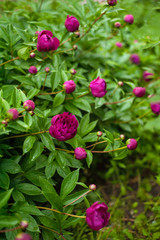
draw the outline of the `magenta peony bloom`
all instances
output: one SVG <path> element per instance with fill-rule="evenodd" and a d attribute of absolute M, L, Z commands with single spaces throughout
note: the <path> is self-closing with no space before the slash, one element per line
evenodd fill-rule
<path fill-rule="evenodd" d="M 138 55 L 136 54 L 132 54 L 130 57 L 130 61 L 135 64 L 138 65 L 140 64 L 140 59 Z"/>
<path fill-rule="evenodd" d="M 144 96 L 146 92 L 146 88 L 141 87 L 137 87 L 133 89 L 133 93 L 134 93 L 136 97 L 143 97 Z"/>
<path fill-rule="evenodd" d="M 29 234 L 25 233 L 20 233 L 16 236 L 15 240 L 32 240 L 32 238 Z"/>
<path fill-rule="evenodd" d="M 16 108 L 13 108 L 7 111 L 7 117 L 11 120 L 15 120 L 19 117 L 19 113 Z"/>
<path fill-rule="evenodd" d="M 123 46 L 121 42 L 116 42 L 115 44 L 118 48 L 122 48 L 122 46 Z"/>
<path fill-rule="evenodd" d="M 89 227 L 95 231 L 97 231 L 106 226 L 107 226 L 108 222 L 109 222 L 110 214 L 111 213 L 107 212 L 108 210 L 108 206 L 104 203 L 100 203 L 97 201 L 86 210 L 86 221 Z"/>
<path fill-rule="evenodd" d="M 73 92 L 74 90 L 75 92 L 76 85 L 73 80 L 69 80 L 69 81 L 64 82 L 63 87 L 66 93 L 69 94 Z"/>
<path fill-rule="evenodd" d="M 107 92 L 106 89 L 106 84 L 105 80 L 100 78 L 99 76 L 98 78 L 97 78 L 90 82 L 89 87 L 91 90 L 92 95 L 99 98 L 103 97 Z"/>
<path fill-rule="evenodd" d="M 74 16 L 70 16 L 68 15 L 66 19 L 65 24 L 66 29 L 70 32 L 74 32 L 78 30 L 79 28 L 79 22 Z"/>
<path fill-rule="evenodd" d="M 31 66 L 28 71 L 29 71 L 30 74 L 36 74 L 37 72 L 37 68 L 35 66 Z"/>
<path fill-rule="evenodd" d="M 65 113 L 59 114 L 53 117 L 51 121 L 51 125 L 49 129 L 49 131 L 50 135 L 60 141 L 64 141 L 68 140 L 72 138 L 76 135 L 78 126 L 79 124 L 75 116 L 68 112 L 63 112 Z"/>
<path fill-rule="evenodd" d="M 132 15 L 128 14 L 130 15 L 125 15 L 124 20 L 126 22 L 130 24 L 133 24 L 134 20 L 134 19 L 133 15 Z"/>
<path fill-rule="evenodd" d="M 115 6 L 117 4 L 117 0 L 107 0 L 107 3 L 111 6 Z"/>
<path fill-rule="evenodd" d="M 27 100 L 23 103 L 23 108 L 24 106 L 25 110 L 29 111 L 33 111 L 35 108 L 35 103 L 31 100 Z"/>
<path fill-rule="evenodd" d="M 85 149 L 80 147 L 79 147 L 74 150 L 75 158 L 79 160 L 85 159 L 87 157 L 87 153 Z"/>
<path fill-rule="evenodd" d="M 115 22 L 114 26 L 117 28 L 120 28 L 121 27 L 121 23 L 119 22 Z"/>
<path fill-rule="evenodd" d="M 129 139 L 126 141 L 127 147 L 129 150 L 133 150 L 137 148 L 138 143 L 136 142 L 138 141 L 132 138 L 130 139 Z"/>
<path fill-rule="evenodd" d="M 71 69 L 70 72 L 73 76 L 74 75 L 78 72 L 74 69 Z"/>
<path fill-rule="evenodd" d="M 160 102 L 155 102 L 150 104 L 152 112 L 158 115 L 160 114 Z"/>
<path fill-rule="evenodd" d="M 53 33 L 51 31 L 47 30 L 45 30 L 41 31 L 38 35 L 37 48 L 38 51 L 43 52 L 49 51 L 52 50 L 56 50 L 59 46 L 60 44 L 59 39 L 55 37 L 53 39 Z"/>
<path fill-rule="evenodd" d="M 148 82 L 149 81 L 153 79 L 153 76 L 154 74 L 147 71 L 144 71 L 143 76 L 144 81 Z"/>

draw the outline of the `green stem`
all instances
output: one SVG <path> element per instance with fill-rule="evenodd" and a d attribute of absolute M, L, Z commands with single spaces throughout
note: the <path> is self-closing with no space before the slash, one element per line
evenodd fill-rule
<path fill-rule="evenodd" d="M 119 101 L 113 102 L 107 102 L 103 104 L 105 105 L 116 104 L 124 102 L 134 97 L 133 95 L 131 96 L 130 96 L 127 98 Z"/>
<path fill-rule="evenodd" d="M 52 95 L 57 94 L 64 91 L 65 90 L 62 90 L 60 91 L 48 93 L 40 93 L 37 95 Z"/>
<path fill-rule="evenodd" d="M 88 93 L 85 93 L 81 95 L 77 96 L 76 100 L 77 99 L 80 98 L 89 94 L 91 92 L 86 92 Z M 75 98 L 71 97 L 69 98 L 64 99 L 66 100 L 71 100 Z"/>
<path fill-rule="evenodd" d="M 97 142 L 95 143 L 86 147 L 87 148 L 89 148 L 95 145 L 95 144 L 98 145 L 109 141 L 107 140 L 103 140 L 105 141 Z M 120 140 L 120 138 L 115 138 L 117 139 L 113 139 L 115 140 L 113 141 Z"/>
<path fill-rule="evenodd" d="M 91 149 L 91 151 L 94 149 L 98 142 L 99 138 L 99 137 L 98 135 L 97 140 Z"/>
<path fill-rule="evenodd" d="M 126 149 L 128 147 L 126 146 L 119 148 L 107 151 L 90 151 L 93 153 L 107 153 L 117 151 L 124 149 Z"/>
<path fill-rule="evenodd" d="M 20 226 L 19 226 L 11 229 L 0 230 L 0 233 L 10 232 L 13 231 L 18 230 L 23 228 Z"/>
<path fill-rule="evenodd" d="M 63 240 L 67 240 L 63 237 L 63 235 L 52 229 L 42 225 L 37 225 L 40 227 L 51 231 L 55 233 L 60 236 Z"/>
<path fill-rule="evenodd" d="M 49 73 L 46 72 L 44 83 L 42 89 L 43 92 L 45 85 L 47 77 L 47 74 Z"/>
<path fill-rule="evenodd" d="M 81 198 L 88 194 L 89 193 L 93 191 L 91 190 L 87 191 L 87 192 L 83 194 L 79 197 L 67 205 L 64 206 L 63 208 L 64 208 L 72 204 L 77 201 Z"/>

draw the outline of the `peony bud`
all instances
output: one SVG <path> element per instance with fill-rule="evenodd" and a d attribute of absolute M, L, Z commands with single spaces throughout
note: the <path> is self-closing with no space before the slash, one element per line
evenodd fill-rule
<path fill-rule="evenodd" d="M 144 81 L 148 82 L 149 81 L 153 79 L 153 76 L 154 74 L 150 72 L 146 71 L 144 71 L 143 76 Z"/>
<path fill-rule="evenodd" d="M 28 226 L 28 222 L 25 220 L 23 220 L 20 224 L 21 227 L 24 231 Z"/>
<path fill-rule="evenodd" d="M 119 81 L 118 84 L 118 86 L 123 86 L 125 84 L 121 81 Z"/>
<path fill-rule="evenodd" d="M 59 47 L 60 43 L 59 39 L 55 37 L 53 37 L 53 33 L 51 31 L 47 30 L 41 30 L 43 31 L 39 32 L 38 37 L 37 46 L 37 50 L 41 52 L 47 52 L 52 50 L 53 51 L 54 51 Z"/>
<path fill-rule="evenodd" d="M 78 72 L 74 69 L 71 69 L 70 72 L 73 76 L 74 75 Z"/>
<path fill-rule="evenodd" d="M 73 49 L 76 50 L 78 49 L 78 46 L 77 45 L 73 45 Z"/>
<path fill-rule="evenodd" d="M 9 110 L 8 109 L 7 116 L 10 120 L 16 120 L 19 116 L 19 111 L 18 113 L 17 109 L 13 108 Z"/>
<path fill-rule="evenodd" d="M 103 133 L 100 131 L 98 131 L 97 134 L 98 137 L 101 137 Z"/>
<path fill-rule="evenodd" d="M 140 64 L 140 59 L 138 55 L 136 54 L 132 54 L 130 57 L 130 61 L 135 64 L 138 65 Z"/>
<path fill-rule="evenodd" d="M 96 189 L 96 185 L 95 184 L 91 184 L 90 186 L 89 184 L 89 190 L 95 191 Z"/>
<path fill-rule="evenodd" d="M 150 104 L 152 112 L 156 114 L 157 115 L 159 115 L 160 113 L 160 102 L 155 102 Z"/>
<path fill-rule="evenodd" d="M 32 240 L 32 238 L 29 234 L 25 233 L 20 233 L 16 236 L 15 240 Z"/>
<path fill-rule="evenodd" d="M 63 88 L 67 94 L 69 94 L 73 92 L 74 90 L 75 92 L 76 85 L 73 80 L 68 80 L 70 81 L 66 81 L 63 85 Z"/>
<path fill-rule="evenodd" d="M 74 32 L 78 30 L 79 28 L 79 22 L 74 16 L 70 16 L 68 15 L 66 20 L 65 21 L 65 25 L 66 29 L 70 32 Z"/>
<path fill-rule="evenodd" d="M 115 22 L 114 26 L 117 28 L 120 28 L 121 27 L 121 23 L 119 22 Z"/>
<path fill-rule="evenodd" d="M 32 100 L 28 100 L 23 103 L 23 107 L 24 107 L 26 111 L 33 111 L 35 108 L 35 104 Z"/>
<path fill-rule="evenodd" d="M 93 96 L 96 97 L 100 98 L 102 97 L 107 93 L 106 88 L 106 84 L 105 80 L 100 78 L 101 77 L 97 77 L 97 78 L 90 82 L 89 87 Z"/>
<path fill-rule="evenodd" d="M 45 70 L 46 73 L 50 72 L 50 68 L 48 67 L 46 67 Z"/>
<path fill-rule="evenodd" d="M 8 124 L 8 122 L 6 120 L 3 120 L 1 123 L 5 125 L 5 128 Z"/>
<path fill-rule="evenodd" d="M 138 141 L 132 138 L 130 139 L 129 139 L 126 141 L 127 147 L 129 150 L 133 150 L 137 148 L 138 143 L 136 142 Z"/>
<path fill-rule="evenodd" d="M 121 140 L 124 140 L 125 139 L 125 135 L 123 134 L 121 134 L 120 137 Z"/>
<path fill-rule="evenodd" d="M 115 6 L 117 4 L 117 0 L 107 0 L 108 5 L 113 6 Z"/>
<path fill-rule="evenodd" d="M 40 31 L 36 31 L 35 34 L 35 35 L 39 35 Z"/>
<path fill-rule="evenodd" d="M 141 87 L 137 87 L 133 89 L 133 93 L 134 93 L 136 97 L 143 97 L 144 96 L 146 92 L 146 88 Z"/>
<path fill-rule="evenodd" d="M 87 153 L 85 149 L 80 147 L 79 147 L 74 150 L 75 158 L 79 160 L 85 159 L 87 157 Z"/>
<path fill-rule="evenodd" d="M 122 48 L 122 46 L 123 46 L 121 42 L 116 42 L 115 44 L 118 48 Z"/>
<path fill-rule="evenodd" d="M 29 111 L 29 114 L 32 116 L 34 116 L 35 112 L 34 114 L 34 111 Z"/>
<path fill-rule="evenodd" d="M 36 74 L 38 71 L 36 67 L 35 66 L 31 66 L 28 71 L 29 71 L 30 74 Z"/>
<path fill-rule="evenodd" d="M 80 33 L 81 32 L 77 31 L 75 33 L 74 31 L 74 35 L 78 38 L 80 37 Z"/>
<path fill-rule="evenodd" d="M 33 58 L 37 55 L 33 52 L 31 54 L 30 52 L 30 57 Z"/>
<path fill-rule="evenodd" d="M 134 20 L 134 19 L 133 15 L 125 15 L 124 20 L 126 22 L 130 24 L 133 24 Z"/>

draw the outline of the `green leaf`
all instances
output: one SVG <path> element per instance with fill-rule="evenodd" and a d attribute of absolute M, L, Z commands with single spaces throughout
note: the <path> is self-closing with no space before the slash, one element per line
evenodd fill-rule
<path fill-rule="evenodd" d="M 33 162 L 34 161 L 40 156 L 44 149 L 44 145 L 40 142 L 35 142 L 33 146 L 31 151 L 30 152 L 30 162 Z"/>
<path fill-rule="evenodd" d="M 30 90 L 27 95 L 27 99 L 31 99 L 39 93 L 41 91 L 38 89 L 34 88 Z"/>
<path fill-rule="evenodd" d="M 1 215 L 0 218 L 0 228 L 4 228 L 15 227 L 20 221 L 20 219 L 18 217 L 14 216 Z"/>
<path fill-rule="evenodd" d="M 65 98 L 65 93 L 63 92 L 61 92 L 57 94 L 56 95 L 53 102 L 53 106 L 56 107 L 60 105 L 64 102 Z"/>
<path fill-rule="evenodd" d="M 82 117 L 81 111 L 76 107 L 73 105 L 71 104 L 73 103 L 65 103 L 64 108 L 65 106 L 66 110 L 73 114 L 78 116 L 81 117 Z"/>
<path fill-rule="evenodd" d="M 87 150 L 86 149 L 87 155 L 86 161 L 87 163 L 89 169 L 90 167 L 90 166 L 93 160 L 93 155 L 91 151 Z"/>
<path fill-rule="evenodd" d="M 37 187 L 31 184 L 27 183 L 23 183 L 16 185 L 16 189 L 23 193 L 29 195 L 34 195 L 32 196 L 37 195 L 41 194 L 41 190 Z"/>
<path fill-rule="evenodd" d="M 53 177 L 54 173 L 55 174 L 57 166 L 53 163 L 50 163 L 50 164 L 46 166 L 45 171 L 46 178 L 49 179 L 52 177 Z"/>
<path fill-rule="evenodd" d="M 84 99 L 80 98 L 82 99 L 75 99 L 72 103 L 75 107 L 79 107 L 78 108 L 87 112 L 91 112 L 91 107 L 88 101 Z"/>
<path fill-rule="evenodd" d="M 109 139 L 112 144 L 114 142 L 114 138 L 112 134 L 113 133 L 111 133 L 108 131 L 104 129 L 103 129 L 106 135 L 107 139 Z"/>
<path fill-rule="evenodd" d="M 0 164 L 0 169 L 2 169 L 6 172 L 13 174 L 15 174 L 21 172 L 22 172 L 22 170 L 19 164 L 17 163 L 13 160 L 8 159 L 4 159 Z"/>
<path fill-rule="evenodd" d="M 27 228 L 28 231 L 35 232 L 39 232 L 39 228 L 37 223 L 35 219 L 33 217 L 26 213 L 21 213 L 21 215 L 22 219 L 27 221 L 29 224 Z"/>
<path fill-rule="evenodd" d="M 13 189 L 13 188 L 4 192 L 0 193 L 0 209 L 7 204 L 7 203 L 11 196 Z"/>
<path fill-rule="evenodd" d="M 19 108 L 21 104 L 21 96 L 20 91 L 16 88 L 15 87 L 12 95 L 12 103 L 14 108 Z"/>
<path fill-rule="evenodd" d="M 29 48 L 27 47 L 23 47 L 25 48 L 21 48 L 18 52 L 18 56 L 22 59 L 27 60 L 29 57 Z"/>
<path fill-rule="evenodd" d="M 51 83 L 52 91 L 54 91 L 57 87 L 59 84 L 61 80 L 61 75 L 59 70 L 57 68 L 57 71 L 52 73 L 51 78 Z"/>
<path fill-rule="evenodd" d="M 37 137 L 32 136 L 28 136 L 25 140 L 23 144 L 23 154 L 25 154 L 29 151 L 30 151 L 33 146 L 34 142 L 35 144 L 36 138 Z"/>
<path fill-rule="evenodd" d="M 61 187 L 60 196 L 64 199 L 69 193 L 73 191 L 73 190 L 76 186 L 76 182 L 78 181 L 79 175 L 79 170 L 75 170 L 77 171 L 74 171 L 67 175 L 64 179 L 61 185 Z"/>
<path fill-rule="evenodd" d="M 8 175 L 5 171 L 1 170 L 0 171 L 0 187 L 6 190 L 9 188 L 10 180 L 9 176 Z"/>
<path fill-rule="evenodd" d="M 66 158 L 64 154 L 63 155 L 63 151 L 57 151 L 57 154 L 56 159 L 60 167 L 63 168 L 65 167 L 67 162 L 66 163 Z"/>
<path fill-rule="evenodd" d="M 53 139 L 48 133 L 44 133 L 40 135 L 40 137 L 42 141 L 43 144 L 51 151 L 55 151 L 55 147 L 54 144 Z"/>

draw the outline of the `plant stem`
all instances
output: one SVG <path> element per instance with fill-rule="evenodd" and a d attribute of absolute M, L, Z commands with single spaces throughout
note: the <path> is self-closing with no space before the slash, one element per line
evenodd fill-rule
<path fill-rule="evenodd" d="M 0 230 L 0 233 L 10 232 L 13 231 L 18 230 L 22 228 L 23 227 L 19 226 L 11 229 Z"/>
<path fill-rule="evenodd" d="M 120 86 L 117 86 L 109 97 L 111 98 L 115 93 L 119 87 Z"/>
<path fill-rule="evenodd" d="M 27 111 L 25 109 L 21 111 L 20 110 L 19 114 L 24 113 L 22 112 Z"/>
<path fill-rule="evenodd" d="M 80 98 L 89 94 L 89 92 L 88 92 L 86 93 L 85 93 L 76 97 L 76 99 Z M 69 98 L 64 99 L 66 100 L 71 100 L 75 98 L 71 97 Z"/>
<path fill-rule="evenodd" d="M 56 148 L 54 149 L 64 151 L 70 153 L 74 153 L 74 151 L 67 150 L 67 149 Z"/>
<path fill-rule="evenodd" d="M 119 101 L 113 102 L 107 102 L 103 104 L 105 105 L 116 104 L 124 102 L 134 97 L 133 95 L 131 96 L 130 96 L 127 98 Z"/>
<path fill-rule="evenodd" d="M 52 229 L 42 225 L 37 225 L 40 227 L 51 231 L 55 233 L 60 236 L 63 240 L 67 240 L 63 237 L 63 235 Z"/>
<path fill-rule="evenodd" d="M 117 151 L 124 149 L 126 149 L 128 147 L 126 146 L 119 148 L 107 151 L 90 151 L 93 153 L 107 153 Z"/>
<path fill-rule="evenodd" d="M 98 135 L 97 140 L 93 146 L 91 150 L 92 151 L 94 149 L 98 142 L 99 138 L 99 137 Z"/>
<path fill-rule="evenodd" d="M 59 211 L 55 209 L 48 208 L 44 207 L 36 206 L 38 209 L 42 209 L 47 210 L 58 213 L 60 214 L 69 216 L 77 218 L 87 218 L 84 216 L 80 216 L 67 213 L 64 213 Z"/>
<path fill-rule="evenodd" d="M 108 140 L 103 140 L 105 141 L 97 142 L 95 143 L 86 147 L 87 148 L 89 148 L 95 145 L 96 144 L 97 145 L 103 143 L 108 142 Z M 115 140 L 113 141 L 120 140 L 120 138 L 115 138 L 117 139 L 113 139 Z"/>
<path fill-rule="evenodd" d="M 67 205 L 64 206 L 63 208 L 64 208 L 70 205 L 78 200 L 92 191 L 93 190 L 91 190 L 87 191 L 87 192 L 83 194 L 79 197 Z"/>
<path fill-rule="evenodd" d="M 45 78 L 42 89 L 41 88 L 42 92 L 44 89 L 47 77 L 47 74 L 49 73 L 46 72 Z"/>
<path fill-rule="evenodd" d="M 65 90 L 62 90 L 60 91 L 48 93 L 40 93 L 37 95 L 52 95 L 57 94 L 64 91 Z"/>
<path fill-rule="evenodd" d="M 43 0 L 41 0 L 38 11 L 39 11 L 40 13 L 41 9 L 43 3 Z"/>

